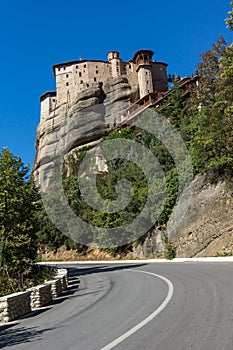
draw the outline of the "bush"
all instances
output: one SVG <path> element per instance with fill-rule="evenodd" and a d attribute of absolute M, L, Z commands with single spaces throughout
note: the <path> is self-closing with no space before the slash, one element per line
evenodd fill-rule
<path fill-rule="evenodd" d="M 175 258 L 176 256 L 176 250 L 174 246 L 170 243 L 166 243 L 165 248 L 165 258 L 169 260 L 171 260 Z"/>
<path fill-rule="evenodd" d="M 14 275 L 10 275 L 6 267 L 3 272 L 0 276 L 0 296 L 2 296 L 13 293 L 23 291 L 30 287 L 35 286 L 44 282 L 50 279 L 55 275 L 57 270 L 52 267 L 36 265 L 29 265 L 23 273 L 15 272 L 14 271 Z"/>

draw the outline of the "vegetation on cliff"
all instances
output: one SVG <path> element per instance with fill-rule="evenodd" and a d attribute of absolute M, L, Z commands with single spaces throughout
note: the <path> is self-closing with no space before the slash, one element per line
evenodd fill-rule
<path fill-rule="evenodd" d="M 174 81 L 173 90 L 168 104 L 160 111 L 180 133 L 191 155 L 195 174 L 207 172 L 212 180 L 217 181 L 220 176 L 231 177 L 233 162 L 233 122 L 232 118 L 233 106 L 233 45 L 227 46 L 224 40 L 221 36 L 212 49 L 201 55 L 201 61 L 197 67 L 197 73 L 200 78 L 197 90 L 188 101 L 182 93 L 178 81 Z M 65 186 L 70 203 L 75 212 L 85 220 L 100 227 L 113 227 L 123 225 L 140 212 L 145 202 L 148 189 L 143 172 L 134 164 L 120 158 L 108 163 L 108 173 L 97 179 L 97 185 L 100 195 L 111 200 L 115 199 L 115 187 L 118 181 L 123 178 L 129 179 L 133 183 L 134 191 L 138 197 L 133 199 L 125 211 L 112 214 L 104 214 L 93 210 L 83 201 L 78 188 L 78 176 L 74 173 L 69 175 L 65 180 Z M 127 138 L 140 143 L 149 148 L 159 161 L 165 173 L 167 189 L 166 194 L 166 200 L 163 211 L 154 225 L 166 225 L 175 205 L 178 193 L 178 184 L 176 167 L 172 158 L 163 144 L 150 134 L 137 128 L 135 129 L 125 128 L 121 132 L 113 131 L 105 139 Z M 111 238 L 102 234 L 99 238 L 102 245 Z"/>
<path fill-rule="evenodd" d="M 226 19 L 226 23 L 227 27 L 229 27 L 232 31 L 233 29 L 233 1 L 231 1 L 231 9 L 228 13 L 228 17 Z"/>
<path fill-rule="evenodd" d="M 233 158 L 233 121 L 232 117 L 233 113 L 233 45 L 227 46 L 223 38 L 221 36 L 217 43 L 213 45 L 213 49 L 201 55 L 201 61 L 198 66 L 197 71 L 200 76 L 200 83 L 196 104 L 198 103 L 199 109 L 191 115 L 192 121 L 191 126 L 193 135 L 191 147 L 194 162 L 198 170 L 202 172 L 211 170 L 217 178 L 219 175 L 232 176 Z"/>

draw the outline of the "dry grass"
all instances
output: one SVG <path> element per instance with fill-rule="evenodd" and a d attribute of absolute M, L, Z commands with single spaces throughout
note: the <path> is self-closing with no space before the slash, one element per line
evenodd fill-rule
<path fill-rule="evenodd" d="M 94 247 L 89 247 L 85 253 L 81 253 L 75 250 L 67 250 L 65 246 L 62 246 L 55 252 L 48 251 L 42 254 L 42 260 L 45 261 L 83 261 L 88 260 L 92 261 L 105 260 L 113 260 L 130 259 L 134 259 L 136 258 L 132 256 L 132 253 L 128 253 L 127 255 L 119 255 L 114 256 L 108 252 L 103 250 L 101 250 L 97 247 L 93 246 Z"/>

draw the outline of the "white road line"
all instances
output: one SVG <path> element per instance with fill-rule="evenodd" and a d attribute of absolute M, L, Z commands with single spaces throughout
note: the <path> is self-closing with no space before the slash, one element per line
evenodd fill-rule
<path fill-rule="evenodd" d="M 167 283 L 168 287 L 168 293 L 166 297 L 160 306 L 151 314 L 145 319 L 141 322 L 119 337 L 104 347 L 99 350 L 108 350 L 112 349 L 119 344 L 143 327 L 155 318 L 168 304 L 172 298 L 174 290 L 174 287 L 171 281 L 167 279 L 167 278 L 160 275 L 145 271 L 141 270 L 127 270 L 129 271 L 138 272 L 152 275 L 156 277 L 161 279 Z"/>

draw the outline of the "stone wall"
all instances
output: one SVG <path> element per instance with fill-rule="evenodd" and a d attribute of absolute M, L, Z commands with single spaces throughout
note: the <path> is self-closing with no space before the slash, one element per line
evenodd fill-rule
<path fill-rule="evenodd" d="M 16 293 L 4 296 L 0 298 L 0 322 L 9 322 L 14 320 L 24 315 L 29 313 L 33 310 L 44 306 L 48 304 L 53 300 L 60 296 L 65 289 L 66 291 L 68 284 L 68 275 L 67 270 L 61 268 L 53 279 L 43 284 L 28 289 L 24 292 Z"/>
<path fill-rule="evenodd" d="M 67 289 L 68 285 L 68 274 L 66 269 L 58 269 L 58 273 L 57 273 L 56 277 L 61 278 L 62 288 L 63 291 Z"/>
<path fill-rule="evenodd" d="M 51 285 L 49 284 L 44 284 L 33 287 L 27 290 L 30 294 L 31 304 L 31 308 L 34 309 L 42 307 L 46 305 L 52 301 L 53 300 L 52 296 Z"/>
<path fill-rule="evenodd" d="M 54 278 L 54 279 L 46 283 L 47 286 L 50 286 L 52 299 L 53 300 L 60 296 L 62 294 L 62 290 L 63 291 L 61 278 Z"/>
<path fill-rule="evenodd" d="M 31 311 L 30 292 L 26 291 L 27 292 L 21 292 L 8 295 L 1 298 L 0 299 L 0 322 L 8 322 L 18 318 L 25 314 L 30 313 Z"/>

